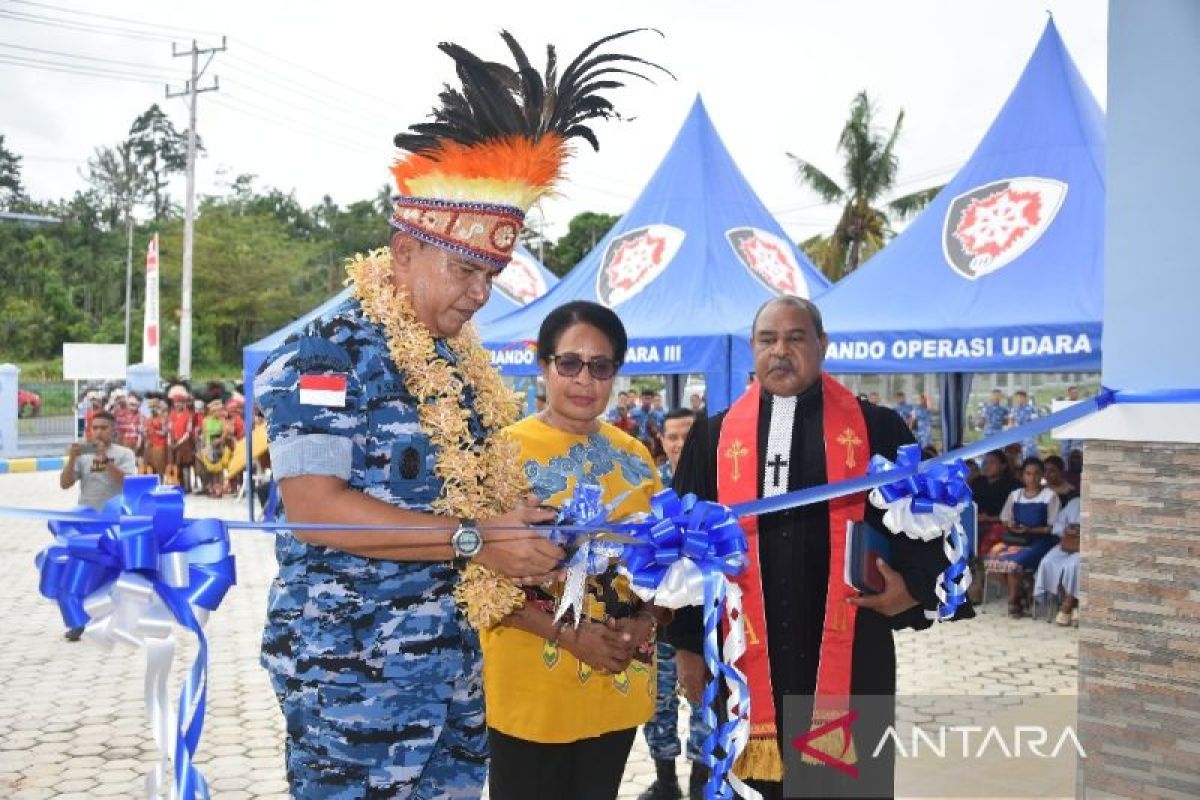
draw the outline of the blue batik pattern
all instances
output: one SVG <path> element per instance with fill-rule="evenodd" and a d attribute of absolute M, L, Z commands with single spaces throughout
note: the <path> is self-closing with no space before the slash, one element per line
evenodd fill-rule
<path fill-rule="evenodd" d="M 586 442 L 573 444 L 565 455 L 552 458 L 547 464 L 541 464 L 535 460 L 525 461 L 524 471 L 533 493 L 542 498 L 548 498 L 566 490 L 568 486 L 597 481 L 615 469 L 620 469 L 624 481 L 633 487 L 652 479 L 653 473 L 651 466 L 635 453 L 616 448 L 609 439 L 600 433 L 589 434 Z"/>

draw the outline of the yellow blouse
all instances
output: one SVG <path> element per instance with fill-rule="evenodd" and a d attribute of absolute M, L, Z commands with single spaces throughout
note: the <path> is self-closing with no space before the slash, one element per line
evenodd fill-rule
<path fill-rule="evenodd" d="M 648 720 L 653 710 L 656 685 L 651 645 L 647 664 L 635 659 L 621 674 L 598 673 L 561 647 L 521 629 L 499 625 L 481 632 L 484 661 L 484 682 L 488 725 L 514 737 L 542 743 L 567 743 L 637 726 Z M 575 435 L 560 431 L 530 415 L 504 431 L 519 443 L 524 471 L 533 492 L 546 503 L 557 507 L 569 500 L 579 479 L 602 486 L 605 503 L 629 492 L 613 513 L 613 519 L 650 510 L 650 499 L 662 486 L 647 449 L 637 440 L 603 421 L 597 434 Z M 588 619 L 604 620 L 610 610 L 603 601 L 627 603 L 633 598 L 624 576 L 606 582 L 589 578 L 589 593 L 583 604 Z"/>

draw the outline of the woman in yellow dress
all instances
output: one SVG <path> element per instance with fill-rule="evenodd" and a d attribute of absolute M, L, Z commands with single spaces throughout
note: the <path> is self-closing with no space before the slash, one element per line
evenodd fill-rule
<path fill-rule="evenodd" d="M 553 613 L 561 583 L 544 590 L 527 590 L 526 605 L 481 634 L 484 657 L 484 681 L 491 760 L 489 787 L 491 800 L 609 800 L 615 798 L 637 727 L 650 718 L 655 698 L 654 647 L 657 627 L 669 612 L 641 604 L 629 590 L 628 581 L 613 567 L 589 580 L 580 623 L 554 624 Z M 544 504 L 559 507 L 569 500 L 579 482 L 601 486 L 606 505 L 623 496 L 612 518 L 650 511 L 650 499 L 662 486 L 650 455 L 639 441 L 600 419 L 610 397 L 613 381 L 625 355 L 628 339 L 619 318 L 609 308 L 580 300 L 557 308 L 546 317 L 538 335 L 537 354 L 546 386 L 546 408 L 505 430 L 520 445 L 522 465 L 532 491 Z"/>

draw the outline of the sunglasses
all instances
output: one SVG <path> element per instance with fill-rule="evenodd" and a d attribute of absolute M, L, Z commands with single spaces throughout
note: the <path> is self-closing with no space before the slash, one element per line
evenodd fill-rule
<path fill-rule="evenodd" d="M 596 380 L 611 380 L 615 375 L 619 365 L 611 358 L 599 356 L 586 361 L 576 354 L 572 353 L 564 353 L 549 356 L 549 360 L 554 363 L 556 371 L 561 377 L 572 378 L 578 376 L 586 364 L 591 377 Z"/>

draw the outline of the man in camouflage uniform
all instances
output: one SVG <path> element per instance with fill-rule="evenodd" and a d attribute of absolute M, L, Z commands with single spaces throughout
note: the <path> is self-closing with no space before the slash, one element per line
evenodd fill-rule
<path fill-rule="evenodd" d="M 1027 392 L 1023 390 L 1018 390 L 1013 397 L 1014 404 L 1009 415 L 1009 427 L 1017 427 L 1033 421 L 1037 416 L 1036 409 L 1030 404 Z M 1036 457 L 1038 453 L 1036 437 L 1029 437 L 1021 441 L 1022 451 L 1022 458 Z"/>
<path fill-rule="evenodd" d="M 294 797 L 330 800 L 371 797 L 474 797 L 480 794 L 487 764 L 479 641 L 456 608 L 452 593 L 457 578 L 450 538 L 458 522 L 428 513 L 442 487 L 435 470 L 436 452 L 418 420 L 415 401 L 390 356 L 383 329 L 365 318 L 360 303 L 352 297 L 269 355 L 256 380 L 256 393 L 267 418 L 273 469 L 291 521 L 442 527 L 442 531 L 301 531 L 281 534 L 276 545 L 280 571 L 272 586 L 261 654 L 286 717 L 288 778 Z M 399 232 L 391 239 L 396 281 L 406 287 L 441 356 L 453 359 L 444 337 L 456 335 L 466 318 L 450 309 L 479 309 L 488 299 L 491 277 L 488 269 Z M 549 514 L 525 507 L 480 524 L 485 542 L 476 560 L 511 576 L 541 576 L 554 569 L 563 553 L 539 537 L 512 531 L 512 526 L 545 521 Z M 484 430 L 475 415 L 472 430 Z"/>
<path fill-rule="evenodd" d="M 1009 408 L 1004 402 L 1004 396 L 1000 389 L 994 389 L 991 394 L 991 401 L 983 407 L 983 436 L 987 437 L 999 433 L 1005 429 L 1009 420 Z"/>

